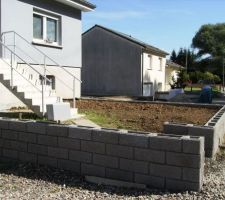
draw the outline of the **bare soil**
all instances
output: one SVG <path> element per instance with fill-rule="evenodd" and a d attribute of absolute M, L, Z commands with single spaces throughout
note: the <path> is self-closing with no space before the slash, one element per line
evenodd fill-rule
<path fill-rule="evenodd" d="M 98 116 L 104 116 L 104 118 L 108 118 L 109 127 L 114 128 L 122 128 L 135 130 L 140 131 L 155 132 L 159 133 L 163 131 L 163 125 L 165 121 L 180 123 L 184 123 L 200 125 L 204 125 L 218 110 L 218 108 L 202 108 L 190 107 L 178 105 L 157 104 L 147 103 L 137 103 L 109 101 L 89 100 L 77 100 L 77 106 L 80 112 L 86 113 L 88 118 L 88 113 L 93 113 Z"/>

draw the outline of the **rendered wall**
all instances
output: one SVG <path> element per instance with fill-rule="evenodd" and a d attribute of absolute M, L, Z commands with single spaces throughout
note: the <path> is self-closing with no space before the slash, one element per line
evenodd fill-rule
<path fill-rule="evenodd" d="M 63 126 L 51 124 L 0 119 L 0 154 L 1 160 L 19 161 L 45 165 L 74 171 L 79 174 L 93 176 L 142 184 L 152 187 L 163 189 L 178 190 L 193 190 L 197 191 L 201 190 L 203 182 L 204 162 L 204 138 L 200 137 L 185 137 L 165 135 L 132 133 L 124 131 L 71 126 Z"/>
<path fill-rule="evenodd" d="M 82 34 L 81 25 L 81 11 L 65 6 L 56 2 L 49 1 L 43 0 L 1 0 L 1 32 L 10 31 L 15 31 L 27 39 L 31 44 L 33 39 L 33 8 L 37 8 L 52 12 L 60 16 L 62 23 L 62 49 L 47 47 L 35 46 L 44 52 L 49 56 L 59 63 L 60 65 L 64 66 L 81 67 L 81 32 Z M 43 64 L 44 61 L 40 54 L 33 50 L 21 40 L 17 38 L 16 44 L 21 48 L 31 54 L 32 58 L 36 59 L 38 61 Z M 11 45 L 13 44 L 13 38 L 8 37 L 6 41 Z M 47 62 L 52 65 L 53 63 L 48 60 Z M 18 51 L 21 56 L 23 54 Z"/>
<path fill-rule="evenodd" d="M 82 36 L 82 49 L 83 53 L 82 64 L 83 65 L 82 70 L 82 95 L 117 95 L 138 96 L 142 96 L 142 85 L 141 81 L 142 77 L 141 72 L 141 47 L 129 41 L 109 32 L 97 27 L 88 32 Z"/>
<path fill-rule="evenodd" d="M 161 91 L 164 91 L 165 89 L 165 70 L 166 58 L 164 58 L 154 55 L 150 54 L 152 58 L 152 67 L 151 69 L 149 68 L 150 64 L 148 55 L 150 55 L 146 53 L 143 53 L 143 82 L 146 83 L 152 82 L 153 84 L 153 90 L 151 94 L 153 94 L 157 91 L 160 91 L 158 87 L 158 83 L 160 83 L 162 84 L 162 88 Z M 162 70 L 160 70 L 160 65 L 159 58 L 162 58 Z"/>

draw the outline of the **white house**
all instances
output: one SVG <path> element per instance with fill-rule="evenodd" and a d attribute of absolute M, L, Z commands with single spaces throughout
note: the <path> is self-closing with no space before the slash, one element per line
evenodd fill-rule
<path fill-rule="evenodd" d="M 165 91 L 169 91 L 171 88 L 170 84 L 172 83 L 172 79 L 173 77 L 175 81 L 176 81 L 178 77 L 178 73 L 181 69 L 185 68 L 184 67 L 169 60 L 166 61 L 165 76 Z"/>
<path fill-rule="evenodd" d="M 71 98 L 80 97 L 81 79 L 80 75 L 82 63 L 81 46 L 82 20 L 82 11 L 86 12 L 94 10 L 95 6 L 85 0 L 53 0 L 49 1 L 43 0 L 0 0 L 0 11 L 1 15 L 0 22 L 1 41 L 0 62 L 0 91 L 2 95 L 0 101 L 1 109 L 24 104 L 28 106 L 34 111 L 39 114 L 45 111 L 45 104 L 61 101 L 62 98 Z"/>
<path fill-rule="evenodd" d="M 130 36 L 99 25 L 96 25 L 84 33 L 83 32 L 82 41 L 83 60 L 82 75 L 82 95 L 115 95 L 138 96 L 153 96 L 156 91 L 165 91 L 165 73 L 166 57 L 168 53 L 164 51 L 138 40 Z"/>

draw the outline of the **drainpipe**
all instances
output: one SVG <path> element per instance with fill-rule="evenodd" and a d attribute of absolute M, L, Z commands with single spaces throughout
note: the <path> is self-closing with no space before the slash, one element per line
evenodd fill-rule
<path fill-rule="evenodd" d="M 140 96 L 143 96 L 143 85 L 144 81 L 143 83 L 144 77 L 144 73 L 143 75 L 144 69 L 144 62 L 143 55 L 144 51 L 142 47 L 141 56 L 141 80 L 142 78 L 141 83 L 141 87 L 142 95 Z"/>

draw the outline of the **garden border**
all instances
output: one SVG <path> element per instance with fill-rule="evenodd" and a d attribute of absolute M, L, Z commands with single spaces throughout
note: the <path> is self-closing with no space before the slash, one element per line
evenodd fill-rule
<path fill-rule="evenodd" d="M 92 176 L 146 185 L 152 187 L 163 189 L 176 190 L 191 190 L 200 191 L 203 183 L 204 169 L 204 137 L 197 137 L 155 134 L 156 133 L 142 134 L 135 132 L 122 130 L 108 129 L 100 129 L 89 127 L 72 126 L 42 123 L 31 121 L 23 121 L 4 119 L 0 119 L 0 156 L 2 161 L 11 161 L 28 162 L 40 165 L 45 165 L 72 171 L 84 176 Z"/>
<path fill-rule="evenodd" d="M 199 126 L 191 124 L 182 124 L 170 122 L 165 122 L 164 125 L 164 133 L 167 134 L 182 135 L 199 136 L 203 136 L 205 139 L 205 151 L 206 157 L 214 158 L 216 154 L 219 150 L 219 146 L 225 142 L 225 106 L 224 106 L 203 126 Z"/>

